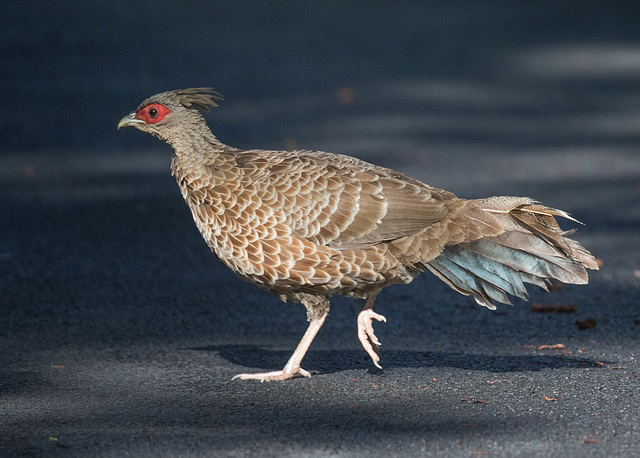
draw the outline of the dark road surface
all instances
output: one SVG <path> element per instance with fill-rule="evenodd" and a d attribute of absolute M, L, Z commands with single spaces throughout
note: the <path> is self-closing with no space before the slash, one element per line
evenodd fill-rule
<path fill-rule="evenodd" d="M 115 1 L 60 6 L 43 2 L 7 2 L 0 7 L 0 293 L 0 456 L 385 456 L 632 457 L 640 455 L 640 121 L 640 9 L 603 2 L 489 2 L 400 2 L 394 7 L 376 3 L 233 2 L 234 6 L 194 1 L 186 5 Z M 170 147 L 134 130 L 115 131 L 118 120 L 156 91 L 211 84 L 226 96 L 226 102 L 206 116 L 216 136 L 236 147 L 305 148 L 352 154 L 470 198 L 501 194 L 529 196 L 567 211 L 584 223 L 575 237 L 603 262 L 587 286 L 568 286 L 547 294 L 531 286 L 531 301 L 487 311 L 427 273 L 409 285 L 387 288 L 375 306 L 389 321 L 375 324 L 384 370 L 377 370 L 366 357 L 355 332 L 359 301 L 335 297 L 329 317 L 302 364 L 314 377 L 269 383 L 230 380 L 237 373 L 282 368 L 306 328 L 304 308 L 284 303 L 235 277 L 205 246 L 170 174 Z M 530 305 L 575 306 L 575 313 L 532 313 Z M 582 331 L 576 323 L 592 318 L 596 327 Z"/>

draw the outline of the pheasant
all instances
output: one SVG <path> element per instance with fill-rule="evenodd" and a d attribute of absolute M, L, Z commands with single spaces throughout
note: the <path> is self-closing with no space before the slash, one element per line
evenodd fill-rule
<path fill-rule="evenodd" d="M 423 183 L 398 172 L 343 155 L 313 151 L 242 150 L 222 144 L 210 130 L 199 111 L 216 107 L 222 96 L 209 87 L 162 92 L 143 101 L 136 110 L 120 120 L 118 127 L 132 126 L 166 141 L 173 149 L 171 168 L 197 227 L 210 248 L 235 274 L 287 301 L 303 304 L 307 310 L 308 328 L 287 364 L 278 372 L 238 374 L 235 378 L 265 381 L 290 379 L 297 375 L 311 377 L 301 366 L 302 359 L 329 313 L 329 296 L 337 294 L 364 299 L 364 305 L 357 318 L 357 331 L 360 342 L 375 365 L 380 368 L 379 342 L 373 330 L 372 321 L 387 321 L 373 310 L 376 295 L 388 285 L 409 283 L 424 270 L 429 270 L 457 292 L 472 296 L 478 304 L 494 310 L 496 302 L 510 304 L 509 296 L 527 299 L 526 282 L 546 289 L 551 279 L 570 284 L 588 284 L 587 269 L 599 269 L 594 256 L 569 236 L 573 231 L 561 231 L 555 216 L 578 222 L 565 212 L 524 197 L 495 197 L 473 200 L 460 199 L 450 192 Z"/>

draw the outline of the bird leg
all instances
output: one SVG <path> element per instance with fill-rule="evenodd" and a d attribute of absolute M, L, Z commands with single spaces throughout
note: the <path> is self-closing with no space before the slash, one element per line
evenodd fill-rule
<path fill-rule="evenodd" d="M 301 362 L 317 333 L 322 326 L 328 314 L 328 310 L 319 317 L 315 318 L 310 321 L 308 328 L 283 370 L 263 373 L 257 373 L 251 374 L 245 373 L 234 376 L 232 380 L 238 379 L 245 380 L 275 381 L 284 380 L 292 378 L 297 374 L 307 377 L 312 377 L 309 372 L 301 368 Z"/>
<path fill-rule="evenodd" d="M 372 325 L 372 320 L 382 321 L 386 322 L 386 318 L 383 316 L 374 312 L 373 307 L 377 293 L 367 296 L 365 303 L 357 319 L 358 333 L 358 337 L 362 345 L 371 358 L 374 364 L 377 368 L 382 369 L 379 363 L 380 359 L 378 351 L 381 344 L 375 335 Z"/>

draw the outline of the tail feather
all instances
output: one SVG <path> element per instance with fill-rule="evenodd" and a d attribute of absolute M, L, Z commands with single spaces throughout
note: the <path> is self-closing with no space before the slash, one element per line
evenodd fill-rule
<path fill-rule="evenodd" d="M 510 214 L 514 221 L 523 228 L 564 253 L 570 255 L 571 251 L 566 239 L 557 222 L 554 216 L 561 216 L 576 221 L 565 212 L 540 205 L 530 205 L 524 204 L 513 209 Z"/>
<path fill-rule="evenodd" d="M 492 260 L 516 270 L 541 278 L 553 278 L 565 283 L 584 284 L 588 283 L 588 275 L 583 264 L 559 251 L 550 254 L 545 248 L 544 243 L 531 234 L 521 233 L 506 233 L 496 237 L 478 240 L 465 245 L 463 249 L 473 251 Z"/>
<path fill-rule="evenodd" d="M 589 281 L 586 269 L 598 269 L 595 258 L 577 242 L 567 237 L 573 231 L 562 231 L 553 216 L 560 216 L 576 221 L 567 214 L 559 210 L 551 209 L 530 201 L 526 203 L 521 202 L 510 211 L 496 210 L 504 221 L 503 227 L 508 229 L 499 235 L 447 246 L 438 257 L 427 263 L 427 268 L 457 291 L 466 295 L 473 295 L 477 303 L 495 310 L 495 302 L 510 304 L 508 294 L 525 300 L 529 297 L 524 283 L 534 284 L 546 290 L 550 279 L 554 279 L 571 284 L 585 284 Z M 484 206 L 491 200 L 484 200 Z M 492 213 L 490 208 L 484 210 Z"/>

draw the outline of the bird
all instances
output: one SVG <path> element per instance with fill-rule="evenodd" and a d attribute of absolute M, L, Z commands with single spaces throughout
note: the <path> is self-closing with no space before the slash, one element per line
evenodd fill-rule
<path fill-rule="evenodd" d="M 235 148 L 222 143 L 211 131 L 200 112 L 217 107 L 223 96 L 208 86 L 163 92 L 144 100 L 135 110 L 118 121 L 118 129 L 130 126 L 159 138 L 172 146 L 171 172 L 205 242 L 220 260 L 238 276 L 272 293 L 285 302 L 301 303 L 306 309 L 309 326 L 283 370 L 235 375 L 234 379 L 266 381 L 287 380 L 298 376 L 311 377 L 311 373 L 301 367 L 302 360 L 328 315 L 331 296 L 337 294 L 365 300 L 357 319 L 357 336 L 375 366 L 381 369 L 379 351 L 381 344 L 373 330 L 373 321 L 386 322 L 386 318 L 373 310 L 376 297 L 385 286 L 409 283 L 427 269 L 458 293 L 473 297 L 478 304 L 494 311 L 497 303 L 511 304 L 509 296 L 527 300 L 526 282 L 547 290 L 552 281 L 573 284 L 588 284 L 587 269 L 599 270 L 595 257 L 570 236 L 575 230 L 562 231 L 556 217 L 580 223 L 564 211 L 548 207 L 531 198 L 500 196 L 478 199 L 465 199 L 392 170 L 345 155 L 309 150 L 283 151 Z"/>

